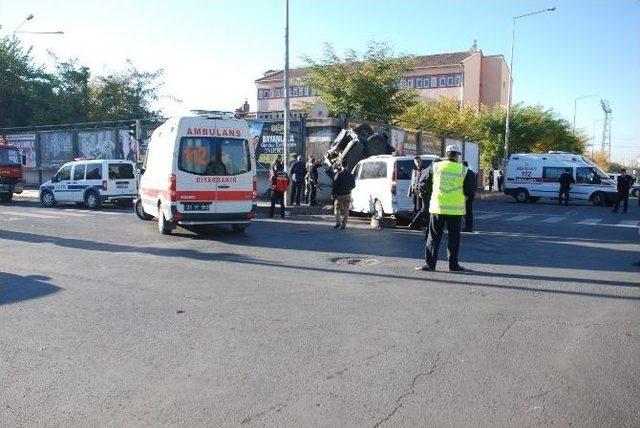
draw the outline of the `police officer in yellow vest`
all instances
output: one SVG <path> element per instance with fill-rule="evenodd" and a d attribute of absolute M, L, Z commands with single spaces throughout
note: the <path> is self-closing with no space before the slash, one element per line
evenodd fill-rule
<path fill-rule="evenodd" d="M 458 254 L 460 242 L 461 222 L 462 218 L 465 214 L 465 199 L 474 193 L 474 181 L 472 175 L 467 173 L 469 169 L 459 162 L 461 151 L 458 145 L 453 144 L 446 147 L 446 160 L 432 163 L 427 180 L 426 186 L 431 186 L 432 190 L 429 210 L 430 214 L 430 222 L 426 238 L 425 255 L 425 265 L 415 267 L 419 270 L 430 271 L 435 270 L 441 238 L 446 223 L 448 234 L 449 271 L 464 271 L 463 267 L 458 264 Z"/>

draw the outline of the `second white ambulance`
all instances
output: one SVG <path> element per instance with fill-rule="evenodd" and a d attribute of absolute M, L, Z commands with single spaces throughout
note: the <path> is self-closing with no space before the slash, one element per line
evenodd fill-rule
<path fill-rule="evenodd" d="M 136 215 L 143 220 L 157 219 L 160 233 L 169 234 L 178 225 L 192 226 L 228 224 L 236 231 L 241 232 L 248 226 L 256 211 L 256 172 L 254 148 L 250 142 L 249 126 L 246 121 L 233 118 L 233 114 L 217 112 L 199 112 L 191 116 L 176 117 L 168 120 L 154 131 L 149 142 L 144 164 L 141 170 L 138 199 L 135 204 Z"/>

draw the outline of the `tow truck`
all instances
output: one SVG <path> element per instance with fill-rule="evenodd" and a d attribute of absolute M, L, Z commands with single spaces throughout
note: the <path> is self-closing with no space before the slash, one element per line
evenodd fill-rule
<path fill-rule="evenodd" d="M 23 180 L 23 166 L 26 162 L 25 158 L 21 156 L 18 148 L 14 146 L 6 144 L 2 144 L 0 138 L 0 202 L 7 202 L 11 201 L 14 193 L 19 194 L 23 192 L 24 181 Z"/>

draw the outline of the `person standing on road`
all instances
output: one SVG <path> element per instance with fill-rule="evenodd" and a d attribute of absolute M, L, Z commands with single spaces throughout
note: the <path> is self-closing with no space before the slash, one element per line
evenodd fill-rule
<path fill-rule="evenodd" d="M 502 192 L 503 185 L 504 179 L 504 175 L 502 170 L 499 170 L 498 173 L 497 181 L 498 189 L 499 192 Z"/>
<path fill-rule="evenodd" d="M 623 213 L 626 213 L 628 208 L 628 202 L 630 190 L 635 180 L 630 175 L 626 174 L 626 169 L 622 169 L 620 174 L 617 179 L 617 194 L 616 203 L 613 212 L 617 212 L 620 206 L 620 202 L 623 201 Z"/>
<path fill-rule="evenodd" d="M 491 192 L 493 191 L 494 181 L 494 173 L 493 169 L 491 169 L 488 174 L 488 188 L 489 192 Z"/>
<path fill-rule="evenodd" d="M 476 175 L 472 170 L 468 169 L 467 175 L 471 177 L 469 178 L 474 184 L 473 188 L 470 194 L 466 196 L 465 203 L 465 218 L 463 232 L 473 232 L 473 203 L 475 196 L 475 191 Z M 463 161 L 463 166 L 468 167 L 467 161 Z"/>
<path fill-rule="evenodd" d="M 291 176 L 292 184 L 291 188 L 290 205 L 294 205 L 294 201 L 296 206 L 300 206 L 300 201 L 304 190 L 305 178 L 307 172 L 305 164 L 302 156 L 298 156 L 296 162 L 292 165 L 291 170 Z"/>
<path fill-rule="evenodd" d="M 559 204 L 562 204 L 563 196 L 564 194 L 565 200 L 564 205 L 566 206 L 568 205 L 569 195 L 571 185 L 575 183 L 575 181 L 571 173 L 571 168 L 566 168 L 564 172 L 560 175 L 559 180 L 560 185 L 559 196 Z"/>
<path fill-rule="evenodd" d="M 317 196 L 318 170 L 318 166 L 315 161 L 315 159 L 312 155 L 309 160 L 309 163 L 307 164 L 306 187 L 305 202 L 309 204 L 309 206 L 317 206 Z"/>
<path fill-rule="evenodd" d="M 434 271 L 436 267 L 438 252 L 445 225 L 446 224 L 448 232 L 449 271 L 462 271 L 466 270 L 458 264 L 458 255 L 460 242 L 461 222 L 465 212 L 465 197 L 470 195 L 473 191 L 474 183 L 467 167 L 458 162 L 461 151 L 457 144 L 453 144 L 446 147 L 446 159 L 440 162 L 434 162 L 429 169 L 429 176 L 427 180 L 427 185 L 432 188 L 430 204 L 430 221 L 425 248 L 425 264 L 415 269 L 427 271 Z"/>
<path fill-rule="evenodd" d="M 421 172 L 418 182 L 418 191 L 421 202 L 420 203 L 421 209 L 413 218 L 409 224 L 409 228 L 415 230 L 420 230 L 423 226 L 423 222 L 426 218 L 427 223 L 426 227 L 428 230 L 429 214 L 429 207 L 431 195 L 431 187 L 426 185 L 429 177 L 430 177 L 430 172 L 429 168 L 424 168 Z M 438 162 L 436 159 L 434 162 Z"/>
<path fill-rule="evenodd" d="M 412 198 L 413 206 L 413 215 L 415 216 L 421 209 L 422 202 L 418 185 L 419 180 L 422 170 L 422 161 L 419 155 L 414 157 L 413 165 L 410 185 L 407 194 L 408 197 Z"/>
<path fill-rule="evenodd" d="M 285 218 L 285 205 L 284 196 L 289 183 L 289 178 L 284 169 L 284 165 L 281 161 L 281 156 L 278 154 L 279 164 L 278 161 L 274 162 L 274 168 L 271 172 L 271 188 L 272 194 L 269 215 L 270 219 L 274 216 L 274 212 L 276 203 L 280 203 L 280 212 L 281 218 Z"/>
<path fill-rule="evenodd" d="M 333 177 L 332 195 L 334 199 L 334 211 L 336 223 L 334 228 L 338 228 L 345 229 L 348 219 L 351 200 L 351 192 L 354 187 L 355 189 L 355 180 L 348 168 L 348 164 L 346 160 L 343 160 L 341 164 L 341 169 Z"/>

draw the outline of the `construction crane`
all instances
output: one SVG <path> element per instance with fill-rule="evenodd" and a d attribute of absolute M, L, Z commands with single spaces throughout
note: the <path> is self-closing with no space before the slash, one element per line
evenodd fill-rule
<path fill-rule="evenodd" d="M 604 114 L 604 118 L 602 139 L 602 143 L 601 149 L 604 154 L 605 150 L 608 154 L 608 160 L 610 160 L 611 154 L 611 109 L 608 100 L 601 99 L 600 103 Z M 607 142 L 608 144 L 608 152 L 607 149 Z"/>

